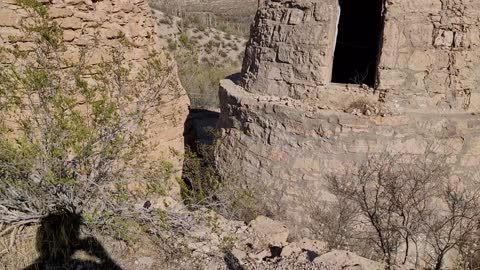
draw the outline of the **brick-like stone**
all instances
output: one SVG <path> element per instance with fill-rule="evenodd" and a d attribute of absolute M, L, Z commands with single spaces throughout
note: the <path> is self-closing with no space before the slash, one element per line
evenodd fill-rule
<path fill-rule="evenodd" d="M 303 21 L 304 13 L 302 10 L 297 9 L 293 9 L 290 14 L 290 15 L 288 23 L 290 24 L 297 25 L 301 23 Z"/>
<path fill-rule="evenodd" d="M 66 18 L 59 20 L 59 24 L 61 28 L 66 29 L 81 29 L 82 27 L 82 20 L 78 18 L 74 17 L 69 17 L 67 18 Z"/>
<path fill-rule="evenodd" d="M 51 7 L 53 8 L 49 8 L 48 13 L 51 18 L 62 18 L 69 17 L 73 15 L 73 11 L 70 9 L 65 8 L 61 8 Z"/>
<path fill-rule="evenodd" d="M 15 11 L 7 9 L 1 9 L 0 12 L 0 27 L 14 27 L 19 28 L 20 26 L 20 16 L 17 16 L 19 15 L 15 13 Z"/>

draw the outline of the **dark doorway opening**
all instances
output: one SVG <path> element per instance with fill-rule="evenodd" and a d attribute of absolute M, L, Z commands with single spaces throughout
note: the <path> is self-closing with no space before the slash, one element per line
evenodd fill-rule
<path fill-rule="evenodd" d="M 380 44 L 380 37 L 383 26 L 383 0 L 369 0 L 365 1 L 355 0 L 339 0 L 341 10 L 334 56 L 332 76 L 332 83 L 365 84 L 374 88 L 375 85 L 376 73 Z"/>

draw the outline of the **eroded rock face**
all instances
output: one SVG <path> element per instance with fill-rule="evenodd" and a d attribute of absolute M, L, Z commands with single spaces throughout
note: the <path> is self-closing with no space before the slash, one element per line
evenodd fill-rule
<path fill-rule="evenodd" d="M 133 71 L 145 65 L 150 53 L 155 53 L 165 60 L 165 65 L 174 65 L 161 50 L 158 38 L 158 27 L 151 15 L 151 11 L 147 1 L 143 0 L 101 0 L 97 1 L 85 0 L 42 0 L 41 2 L 48 6 L 50 18 L 58 23 L 63 30 L 63 37 L 66 47 L 65 58 L 74 63 L 80 59 L 82 49 L 87 46 L 92 49 L 86 56 L 87 65 L 94 66 L 112 59 L 111 51 L 120 50 L 124 53 L 125 62 L 132 66 Z M 181 168 L 184 148 L 183 141 L 183 131 L 188 109 L 189 100 L 177 77 L 175 68 L 168 80 L 172 81 L 164 99 L 165 103 L 151 120 L 150 141 L 153 156 L 163 158 L 175 164 L 176 168 Z M 0 0 L 0 47 L 11 48 L 15 46 L 25 51 L 32 49 L 32 40 L 21 32 L 21 21 L 29 15 L 16 4 L 16 0 Z M 0 64 L 8 64 L 12 59 L 6 58 L 0 59 Z M 122 43 L 124 38 L 133 46 L 127 48 Z"/>
<path fill-rule="evenodd" d="M 368 155 L 389 152 L 422 155 L 428 145 L 436 144 L 438 153 L 448 153 L 454 175 L 465 178 L 476 173 L 480 161 L 479 140 L 480 133 L 478 112 L 480 108 L 479 82 L 480 58 L 479 25 L 480 2 L 465 0 L 453 1 L 431 0 L 387 0 L 384 7 L 384 27 L 377 69 L 377 81 L 374 88 L 358 85 L 345 85 L 330 83 L 339 6 L 337 0 L 270 0 L 257 12 L 243 67 L 243 81 L 239 86 L 228 80 L 222 82 L 220 87 L 221 113 L 219 125 L 224 134 L 217 152 L 217 164 L 222 174 L 228 176 L 235 175 L 235 183 L 241 182 L 253 189 L 263 191 L 261 198 L 271 211 L 289 221 L 287 225 L 302 227 L 309 221 L 309 210 L 321 200 L 332 200 L 325 187 L 325 175 L 345 172 L 345 167 L 362 162 Z"/>

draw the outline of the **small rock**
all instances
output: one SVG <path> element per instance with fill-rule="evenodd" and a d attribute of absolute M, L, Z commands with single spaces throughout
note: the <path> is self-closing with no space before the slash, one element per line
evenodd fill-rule
<path fill-rule="evenodd" d="M 324 253 L 327 249 L 327 244 L 324 242 L 305 238 L 303 239 L 302 239 L 299 245 L 299 246 L 302 250 L 306 250 L 316 252 L 314 253 L 320 254 Z"/>
<path fill-rule="evenodd" d="M 235 248 L 233 248 L 231 252 L 233 256 L 239 260 L 240 261 L 244 260 L 247 256 L 247 253 L 239 249 Z"/>
<path fill-rule="evenodd" d="M 163 197 L 153 200 L 151 200 L 151 207 L 155 209 L 159 209 L 164 211 L 169 210 L 178 210 L 182 208 L 182 206 L 179 202 L 172 198 L 167 196 L 168 197 Z"/>
<path fill-rule="evenodd" d="M 210 229 L 206 227 L 202 226 L 198 226 L 200 227 L 197 227 L 193 230 L 191 231 L 189 235 L 194 238 L 199 239 L 209 239 L 209 236 L 213 234 L 212 233 Z"/>
<path fill-rule="evenodd" d="M 302 252 L 302 250 L 298 245 L 297 243 L 290 243 L 282 249 L 281 256 L 284 257 L 288 257 L 293 255 L 294 254 L 298 254 Z"/>
<path fill-rule="evenodd" d="M 194 255 L 200 256 L 201 255 L 208 254 L 219 250 L 219 248 L 218 247 L 213 245 L 207 241 L 202 241 L 204 242 L 199 242 L 189 243 L 188 242 L 187 247 L 193 251 L 194 251 Z"/>
<path fill-rule="evenodd" d="M 249 254 L 249 257 L 256 260 L 260 261 L 264 259 L 265 258 L 270 257 L 271 255 L 270 251 L 266 250 L 264 250 L 256 254 Z"/>
<path fill-rule="evenodd" d="M 264 243 L 270 246 L 275 246 L 282 247 L 287 244 L 287 239 L 289 235 L 289 231 L 285 225 L 277 221 L 275 221 L 267 217 L 263 216 L 258 216 L 255 220 L 251 221 L 249 225 L 252 230 L 259 236 Z"/>
<path fill-rule="evenodd" d="M 137 265 L 140 267 L 137 269 L 151 269 L 154 263 L 154 260 L 150 257 L 140 257 L 135 261 L 135 265 Z"/>

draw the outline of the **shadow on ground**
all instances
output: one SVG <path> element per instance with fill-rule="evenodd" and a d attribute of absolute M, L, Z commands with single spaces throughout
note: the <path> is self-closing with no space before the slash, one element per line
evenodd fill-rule
<path fill-rule="evenodd" d="M 112 260 L 107 252 L 97 239 L 92 237 L 80 238 L 80 230 L 83 222 L 81 216 L 76 214 L 67 213 L 63 214 L 50 215 L 42 219 L 41 225 L 37 231 L 36 238 L 36 247 L 40 257 L 32 264 L 22 270 L 75 270 L 79 269 L 86 270 L 121 270 L 121 268 Z"/>

